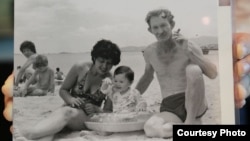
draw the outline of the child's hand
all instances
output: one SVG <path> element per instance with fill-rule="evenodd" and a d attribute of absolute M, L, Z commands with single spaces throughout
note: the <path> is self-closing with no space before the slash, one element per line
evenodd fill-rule
<path fill-rule="evenodd" d="M 107 90 L 109 87 L 110 86 L 112 85 L 112 80 L 110 78 L 106 78 L 101 82 L 103 82 L 101 88 L 101 90 Z"/>

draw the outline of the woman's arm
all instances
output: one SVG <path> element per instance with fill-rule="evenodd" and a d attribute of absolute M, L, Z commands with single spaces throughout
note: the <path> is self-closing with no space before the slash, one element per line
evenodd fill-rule
<path fill-rule="evenodd" d="M 77 71 L 78 68 L 76 64 L 70 69 L 70 70 L 67 76 L 64 81 L 64 82 L 61 87 L 59 91 L 59 93 L 61 97 L 67 104 L 71 104 L 70 100 L 71 100 L 72 97 L 69 92 L 70 92 L 70 91 L 73 87 L 77 81 L 78 72 Z"/>
<path fill-rule="evenodd" d="M 83 68 L 84 67 L 80 65 L 82 64 L 75 64 L 70 70 L 65 79 L 64 82 L 61 87 L 59 91 L 59 93 L 62 99 L 68 104 L 74 106 L 79 106 L 85 102 L 83 100 L 79 98 L 75 98 L 70 95 L 70 90 L 72 90 L 76 84 L 77 82 L 77 80 L 81 72 L 82 73 L 84 71 Z"/>

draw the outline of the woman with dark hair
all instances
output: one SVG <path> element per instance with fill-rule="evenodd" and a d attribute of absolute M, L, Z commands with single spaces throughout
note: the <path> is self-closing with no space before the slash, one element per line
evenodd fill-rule
<path fill-rule="evenodd" d="M 121 51 L 117 45 L 108 40 L 99 40 L 94 46 L 91 52 L 92 62 L 85 62 L 77 63 L 72 67 L 67 75 L 63 84 L 60 89 L 59 93 L 61 97 L 65 102 L 65 106 L 62 107 L 55 111 L 49 116 L 41 121 L 26 132 L 23 132 L 18 135 L 18 129 L 14 127 L 14 133 L 17 133 L 15 138 L 18 139 L 28 138 L 26 139 L 44 140 L 48 141 L 53 140 L 54 135 L 59 132 L 65 128 L 72 130 L 82 130 L 87 128 L 84 126 L 84 122 L 88 117 L 88 115 L 101 112 L 112 112 L 112 104 L 109 99 L 104 100 L 106 96 L 100 91 L 101 84 L 103 79 L 107 77 L 111 77 L 110 71 L 114 65 L 118 65 L 120 61 Z M 104 103 L 103 109 L 101 108 L 102 103 Z"/>

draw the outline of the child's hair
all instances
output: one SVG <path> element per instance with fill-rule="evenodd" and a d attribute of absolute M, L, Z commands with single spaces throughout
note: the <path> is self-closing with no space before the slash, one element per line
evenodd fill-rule
<path fill-rule="evenodd" d="M 57 66 L 56 71 L 60 71 L 60 68 L 58 67 Z"/>
<path fill-rule="evenodd" d="M 114 75 L 122 74 L 125 73 L 125 77 L 131 82 L 129 83 L 132 83 L 134 79 L 134 72 L 130 67 L 126 66 L 120 66 L 116 68 L 114 72 Z"/>
<path fill-rule="evenodd" d="M 20 45 L 20 50 L 22 53 L 24 49 L 28 49 L 32 51 L 33 53 L 37 53 L 36 52 L 35 44 L 33 42 L 29 41 L 25 41 L 21 43 L 23 44 Z"/>
<path fill-rule="evenodd" d="M 48 66 L 48 58 L 44 55 L 38 55 L 37 57 L 36 55 L 35 62 L 33 64 L 34 68 L 43 67 Z"/>

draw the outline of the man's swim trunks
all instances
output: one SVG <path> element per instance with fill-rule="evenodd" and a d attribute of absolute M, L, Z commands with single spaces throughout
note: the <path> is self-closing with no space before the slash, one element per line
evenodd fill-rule
<path fill-rule="evenodd" d="M 164 112 L 165 111 L 173 113 L 176 115 L 184 122 L 186 118 L 187 114 L 185 107 L 185 93 L 180 93 L 178 94 L 172 95 L 163 99 L 160 107 L 160 112 Z M 207 109 L 206 107 L 206 110 L 200 115 L 195 118 L 199 118 L 201 117 L 206 113 Z"/>

